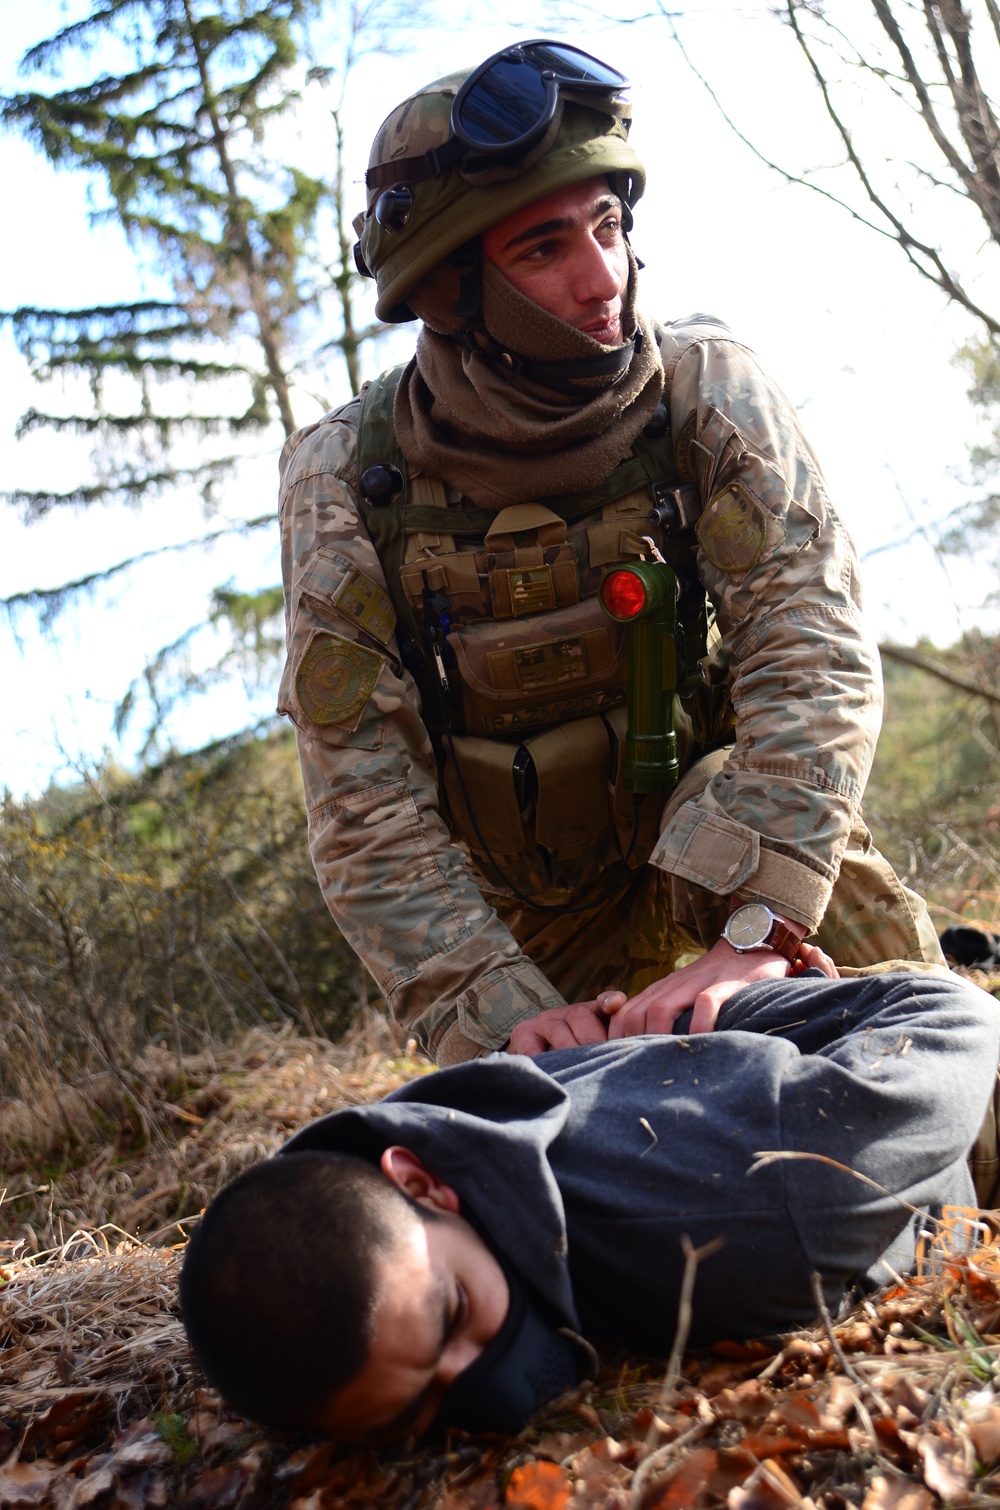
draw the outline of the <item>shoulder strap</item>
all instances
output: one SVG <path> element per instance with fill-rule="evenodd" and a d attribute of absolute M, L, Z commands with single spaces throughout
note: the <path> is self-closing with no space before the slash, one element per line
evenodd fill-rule
<path fill-rule="evenodd" d="M 409 491 L 407 465 L 396 439 L 393 422 L 395 395 L 407 363 L 395 367 L 384 371 L 370 383 L 362 398 L 358 430 L 356 455 L 359 492 L 361 477 L 370 466 L 380 463 L 396 466 L 402 475 L 404 484 L 402 496 L 397 502 L 404 504 Z M 372 517 L 395 513 L 396 507 L 366 511 Z"/>

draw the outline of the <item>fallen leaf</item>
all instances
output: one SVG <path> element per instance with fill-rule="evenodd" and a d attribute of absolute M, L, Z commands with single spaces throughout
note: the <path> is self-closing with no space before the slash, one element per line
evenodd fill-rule
<path fill-rule="evenodd" d="M 28 1427 L 21 1448 L 35 1451 L 54 1448 L 59 1454 L 71 1451 L 81 1440 L 102 1425 L 113 1408 L 112 1398 L 108 1394 L 91 1390 L 74 1390 L 58 1397 L 43 1414 Z"/>
<path fill-rule="evenodd" d="M 138 1421 L 128 1428 L 117 1437 L 112 1445 L 113 1455 L 110 1466 L 115 1469 L 160 1466 L 172 1460 L 173 1454 L 169 1445 L 163 1440 L 158 1429 L 149 1421 Z"/>
<path fill-rule="evenodd" d="M 513 1471 L 506 1487 L 504 1503 L 511 1510 L 563 1510 L 570 1498 L 571 1486 L 563 1469 L 557 1464 L 546 1461 L 537 1461 L 520 1466 Z"/>
<path fill-rule="evenodd" d="M 0 1505 L 5 1510 L 19 1510 L 23 1507 L 44 1506 L 55 1481 L 62 1476 L 62 1468 L 46 1460 L 37 1460 L 30 1463 L 8 1463 L 0 1469 Z"/>
<path fill-rule="evenodd" d="M 812 1505 L 811 1501 L 803 1498 L 799 1487 L 777 1462 L 770 1459 L 761 1463 L 747 1479 L 743 1485 L 732 1489 L 727 1496 L 727 1510 L 784 1510 L 788 1507 L 803 1507 Z"/>
<path fill-rule="evenodd" d="M 186 1510 L 226 1510 L 238 1504 L 251 1489 L 262 1461 L 262 1453 L 256 1450 L 233 1463 L 211 1468 L 202 1473 L 191 1488 L 185 1501 Z"/>
<path fill-rule="evenodd" d="M 274 1476 L 277 1483 L 293 1483 L 299 1491 L 305 1490 L 321 1483 L 329 1469 L 332 1458 L 337 1448 L 332 1440 L 317 1445 L 313 1444 L 299 1449 L 278 1466 Z"/>
<path fill-rule="evenodd" d="M 877 1475 L 872 1480 L 862 1505 L 862 1510 L 932 1510 L 933 1498 L 925 1487 L 907 1479 L 889 1479 L 882 1475 Z"/>
<path fill-rule="evenodd" d="M 709 1492 L 708 1485 L 717 1467 L 718 1454 L 714 1448 L 699 1446 L 692 1449 L 682 1461 L 671 1468 L 648 1489 L 642 1500 L 642 1510 L 698 1510 L 708 1503 Z"/>
<path fill-rule="evenodd" d="M 538 1442 L 533 1445 L 532 1450 L 538 1458 L 550 1459 L 555 1462 L 562 1463 L 591 1446 L 593 1439 L 592 1432 L 586 1431 L 574 1432 L 563 1431 L 550 1433 L 541 1437 Z"/>
<path fill-rule="evenodd" d="M 631 1494 L 626 1492 L 626 1486 L 631 1476 L 622 1464 L 608 1457 L 605 1438 L 589 1450 L 578 1454 L 572 1465 L 571 1473 L 573 1493 L 572 1507 L 610 1507 L 618 1504 L 619 1498 L 623 1496 L 626 1504 L 631 1501 Z"/>
<path fill-rule="evenodd" d="M 74 1510 L 83 1510 L 114 1487 L 114 1476 L 108 1466 L 102 1466 L 94 1472 L 89 1474 L 76 1486 L 71 1503 Z"/>
<path fill-rule="evenodd" d="M 323 1510 L 323 1490 L 317 1488 L 307 1496 L 297 1498 L 289 1504 L 288 1510 Z"/>
<path fill-rule="evenodd" d="M 960 1445 L 947 1442 L 925 1431 L 918 1436 L 917 1449 L 923 1464 L 923 1474 L 926 1484 L 944 1499 L 963 1504 L 969 1497 L 968 1485 L 969 1476 L 966 1470 L 963 1452 Z"/>
<path fill-rule="evenodd" d="M 219 1417 L 217 1412 L 197 1411 L 186 1424 L 187 1435 L 198 1447 L 203 1455 L 209 1455 L 222 1451 L 231 1451 L 237 1444 L 249 1445 L 248 1439 L 254 1435 L 253 1429 L 243 1420 Z"/>
<path fill-rule="evenodd" d="M 160 1475 L 145 1471 L 124 1486 L 119 1487 L 108 1510 L 166 1510 L 170 1503 L 170 1493 L 165 1479 Z"/>
<path fill-rule="evenodd" d="M 987 1404 L 969 1410 L 965 1418 L 967 1429 L 976 1451 L 977 1456 L 983 1465 L 990 1466 L 1000 1455 L 1000 1406 Z"/>

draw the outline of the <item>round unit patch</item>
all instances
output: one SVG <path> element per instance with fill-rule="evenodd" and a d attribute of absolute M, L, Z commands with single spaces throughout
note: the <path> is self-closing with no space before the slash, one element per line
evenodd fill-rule
<path fill-rule="evenodd" d="M 730 574 L 744 573 L 755 565 L 761 554 L 766 536 L 766 516 L 762 505 L 738 484 L 734 484 L 712 498 L 696 528 L 696 533 L 708 559 L 720 570 Z"/>
<path fill-rule="evenodd" d="M 337 725 L 355 729 L 378 681 L 383 659 L 378 654 L 335 633 L 316 630 L 313 634 L 296 672 L 295 686 L 301 708 L 310 721 L 320 726 Z"/>

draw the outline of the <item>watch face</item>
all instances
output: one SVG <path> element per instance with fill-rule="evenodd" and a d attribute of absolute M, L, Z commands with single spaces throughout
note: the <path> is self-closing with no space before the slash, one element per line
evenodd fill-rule
<path fill-rule="evenodd" d="M 770 909 L 762 903 L 748 903 L 736 908 L 729 918 L 725 933 L 730 943 L 737 949 L 747 949 L 758 947 L 764 943 L 771 931 L 773 919 Z"/>

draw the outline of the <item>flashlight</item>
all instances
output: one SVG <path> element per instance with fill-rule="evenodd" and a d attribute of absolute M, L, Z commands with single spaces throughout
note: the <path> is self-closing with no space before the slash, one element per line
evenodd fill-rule
<path fill-rule="evenodd" d="M 624 753 L 623 780 L 626 790 L 646 794 L 672 790 L 679 778 L 674 712 L 674 695 L 678 685 L 677 612 L 677 585 L 674 571 L 649 541 L 656 558 L 611 568 L 601 580 L 598 597 L 605 615 L 628 626 L 628 722 Z"/>

